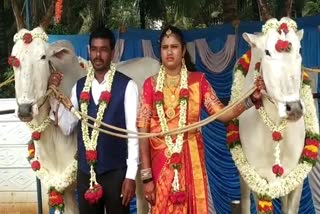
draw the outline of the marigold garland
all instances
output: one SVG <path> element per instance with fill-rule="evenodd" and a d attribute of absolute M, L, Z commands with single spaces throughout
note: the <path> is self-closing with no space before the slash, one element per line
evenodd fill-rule
<path fill-rule="evenodd" d="M 56 0 L 55 7 L 55 12 L 54 21 L 56 24 L 60 23 L 62 15 L 63 9 L 63 0 Z"/>

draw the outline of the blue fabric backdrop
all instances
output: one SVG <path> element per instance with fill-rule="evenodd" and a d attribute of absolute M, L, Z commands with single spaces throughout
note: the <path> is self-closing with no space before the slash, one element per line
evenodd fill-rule
<path fill-rule="evenodd" d="M 206 162 L 211 190 L 216 209 L 218 214 L 229 214 L 231 201 L 240 199 L 239 176 L 229 151 L 226 146 L 226 135 L 224 126 L 218 122 L 213 122 L 202 129 L 205 142 L 206 152 Z M 233 26 L 229 24 L 220 25 L 204 29 L 184 31 L 186 43 L 196 39 L 205 38 L 211 50 L 215 53 L 223 48 L 228 34 L 236 34 L 238 38 L 237 49 L 237 54 L 226 69 L 221 74 L 215 74 L 211 72 L 203 65 L 198 54 L 196 54 L 196 66 L 198 70 L 205 73 L 209 81 L 221 99 L 228 100 L 230 96 L 230 92 L 232 81 L 232 70 L 236 59 L 248 50 L 248 46 L 241 36 L 243 32 L 247 32 L 252 33 L 261 31 L 262 22 L 241 22 L 236 33 Z M 299 28 L 304 28 L 304 36 L 302 42 L 302 48 L 303 64 L 308 67 L 318 67 L 320 64 L 320 32 L 319 34 L 320 15 L 313 17 L 307 17 L 296 20 Z M 121 60 L 125 60 L 143 56 L 141 41 L 142 39 L 151 40 L 155 53 L 159 58 L 159 31 L 135 29 L 128 29 L 125 33 L 114 32 L 117 38 L 125 39 L 125 48 Z M 87 48 L 88 40 L 88 35 L 49 35 L 49 42 L 65 39 L 71 41 L 75 48 L 77 54 L 88 60 Z M 314 214 L 314 210 L 310 188 L 306 179 L 304 183 L 303 194 L 302 194 L 299 213 L 308 214 Z M 274 201 L 276 213 L 281 213 L 279 200 Z M 131 207 L 132 213 L 136 213 L 135 202 L 131 202 Z M 204 118 L 208 115 L 203 111 L 200 117 Z M 252 213 L 255 213 L 255 206 L 252 202 Z"/>

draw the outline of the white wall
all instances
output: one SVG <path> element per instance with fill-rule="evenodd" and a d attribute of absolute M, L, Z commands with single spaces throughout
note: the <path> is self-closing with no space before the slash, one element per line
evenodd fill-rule
<path fill-rule="evenodd" d="M 37 202 L 36 191 L 36 178 L 26 158 L 27 156 L 27 144 L 31 136 L 30 132 L 24 123 L 19 121 L 15 114 L 9 114 L 5 115 L 0 115 L 0 203 L 29 202 Z M 16 104 L 15 99 L 0 99 L 0 111 L 10 109 L 16 109 Z"/>

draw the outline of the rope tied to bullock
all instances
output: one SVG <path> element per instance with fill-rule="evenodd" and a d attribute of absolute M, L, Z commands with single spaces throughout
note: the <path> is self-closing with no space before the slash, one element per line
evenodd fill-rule
<path fill-rule="evenodd" d="M 221 116 L 232 109 L 235 106 L 241 103 L 247 98 L 256 90 L 256 86 L 254 86 L 242 95 L 238 100 L 227 106 L 213 115 L 210 116 L 203 120 L 187 125 L 182 128 L 177 128 L 170 130 L 166 132 L 153 133 L 137 132 L 124 129 L 102 122 L 97 122 L 96 119 L 79 111 L 75 109 L 68 97 L 64 95 L 54 86 L 50 86 L 49 90 L 48 90 L 47 94 L 53 93 L 58 100 L 70 111 L 75 115 L 78 119 L 86 121 L 86 120 L 90 121 L 95 122 L 102 127 L 107 128 L 114 131 L 106 130 L 100 127 L 96 127 L 90 123 L 86 122 L 89 127 L 97 130 L 103 133 L 111 135 L 116 137 L 123 138 L 137 138 L 139 139 L 170 135 L 174 135 L 194 130 L 206 125 L 214 121 Z"/>

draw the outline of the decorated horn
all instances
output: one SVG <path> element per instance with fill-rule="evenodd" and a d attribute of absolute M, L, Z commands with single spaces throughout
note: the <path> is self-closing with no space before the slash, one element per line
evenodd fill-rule
<path fill-rule="evenodd" d="M 18 31 L 23 28 L 24 28 L 24 23 L 20 12 L 18 8 L 17 1 L 15 0 L 11 0 L 11 3 L 15 18 L 16 22 L 17 29 Z"/>
<path fill-rule="evenodd" d="M 44 30 L 46 30 L 50 23 L 50 20 L 54 12 L 55 1 L 57 0 L 52 0 L 51 4 L 46 13 L 42 19 L 40 23 L 40 27 Z"/>

